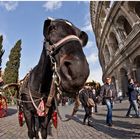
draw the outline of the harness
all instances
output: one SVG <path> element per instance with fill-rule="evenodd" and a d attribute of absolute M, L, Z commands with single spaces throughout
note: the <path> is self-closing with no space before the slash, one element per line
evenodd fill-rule
<path fill-rule="evenodd" d="M 29 102 L 33 104 L 34 108 L 38 111 L 44 113 L 46 115 L 48 114 L 49 108 L 50 108 L 52 104 L 52 100 L 54 99 L 56 108 L 59 116 L 62 121 L 66 121 L 66 120 L 62 120 L 62 118 L 59 112 L 57 105 L 57 93 L 61 95 L 62 93 L 62 92 L 59 87 L 60 86 L 61 78 L 57 70 L 57 65 L 56 61 L 54 57 L 57 53 L 58 50 L 65 44 L 71 41 L 78 41 L 82 46 L 82 43 L 80 39 L 76 36 L 74 35 L 70 35 L 65 37 L 56 43 L 52 45 L 49 45 L 49 42 L 45 41 L 44 42 L 45 48 L 49 57 L 50 57 L 52 68 L 53 72 L 52 81 L 49 94 L 47 98 L 46 105 L 45 103 L 45 108 L 43 110 L 37 107 L 35 103 L 37 101 L 43 101 L 43 97 L 37 98 L 38 99 L 33 99 L 33 97 L 36 98 L 36 96 L 35 95 L 39 92 L 33 91 L 31 90 L 29 84 L 26 82 L 28 82 L 30 77 L 30 73 L 25 77 L 21 85 L 21 90 L 19 92 L 20 96 L 22 93 L 20 94 L 21 91 L 26 91 L 23 93 L 26 93 L 28 89 L 29 96 L 31 100 L 32 101 L 26 101 L 18 99 L 21 102 L 29 103 Z M 75 105 L 77 109 L 77 102 Z M 73 111 L 74 113 L 76 109 L 74 109 Z M 73 112 L 72 114 L 74 114 Z M 68 120 L 70 119 L 66 119 Z"/>

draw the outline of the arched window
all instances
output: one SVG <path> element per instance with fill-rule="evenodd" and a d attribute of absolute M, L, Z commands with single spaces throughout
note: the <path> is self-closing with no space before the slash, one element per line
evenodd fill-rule
<path fill-rule="evenodd" d="M 132 27 L 131 26 L 127 20 L 124 16 L 120 16 L 117 20 L 117 24 L 118 32 L 122 39 L 125 39 L 130 32 L 132 31 Z"/>
<path fill-rule="evenodd" d="M 121 82 L 120 80 L 121 84 L 121 91 L 123 92 L 123 96 L 126 96 L 127 90 L 128 92 L 127 86 L 128 88 L 128 80 L 127 71 L 123 68 L 120 69 L 120 74 Z"/>
<path fill-rule="evenodd" d="M 130 10 L 131 11 L 136 14 L 137 14 L 137 15 L 140 19 L 140 2 L 138 1 L 129 1 L 128 4 L 128 6 Z"/>
<path fill-rule="evenodd" d="M 116 86 L 115 77 L 113 75 L 111 79 L 112 79 L 112 82 L 115 87 L 116 90 Z"/>
<path fill-rule="evenodd" d="M 140 2 L 136 2 L 135 9 L 136 14 L 139 16 L 140 19 Z"/>
<path fill-rule="evenodd" d="M 112 31 L 109 36 L 109 47 L 111 47 L 113 53 L 115 53 L 119 47 L 118 46 L 118 42 L 116 36 Z"/>
<path fill-rule="evenodd" d="M 134 64 L 136 69 L 135 73 L 136 81 L 140 83 L 140 55 L 138 55 L 134 60 Z"/>
<path fill-rule="evenodd" d="M 104 55 L 106 64 L 110 62 L 110 55 L 109 50 L 107 45 L 105 45 L 104 51 Z"/>

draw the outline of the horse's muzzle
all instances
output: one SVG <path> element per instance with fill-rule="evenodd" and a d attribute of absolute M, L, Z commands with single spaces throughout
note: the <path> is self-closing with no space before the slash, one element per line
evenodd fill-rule
<path fill-rule="evenodd" d="M 74 60 L 76 61 L 72 60 L 64 60 L 60 68 L 61 86 L 62 84 L 63 90 L 64 90 L 68 92 L 76 92 L 83 87 L 83 86 L 87 79 L 89 75 L 89 66 L 85 58 L 83 61 L 79 59 Z"/>

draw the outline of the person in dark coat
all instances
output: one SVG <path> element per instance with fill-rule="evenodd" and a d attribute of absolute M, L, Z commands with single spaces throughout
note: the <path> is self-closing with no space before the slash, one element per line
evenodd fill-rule
<path fill-rule="evenodd" d="M 128 87 L 128 94 L 130 105 L 126 115 L 126 117 L 131 117 L 133 116 L 130 116 L 130 112 L 132 107 L 134 108 L 136 115 L 136 117 L 140 117 L 139 111 L 138 111 L 137 96 L 138 95 L 137 88 L 136 84 L 134 84 L 134 80 L 132 78 L 128 80 L 128 84 L 129 82 Z"/>
<path fill-rule="evenodd" d="M 114 98 L 118 95 L 117 94 L 116 90 L 114 86 L 111 82 L 111 78 L 109 77 L 107 77 L 104 84 L 101 88 L 100 95 L 103 99 L 106 106 L 107 106 L 107 110 L 106 123 L 108 126 L 112 126 L 113 124 L 112 120 L 112 116 L 113 102 Z"/>
<path fill-rule="evenodd" d="M 85 114 L 83 121 L 84 126 L 85 125 L 87 118 L 88 120 L 88 124 L 90 127 L 90 121 L 92 117 L 92 107 L 89 107 L 87 104 L 88 97 L 92 98 L 94 102 L 96 100 L 96 96 L 94 95 L 90 86 L 86 85 L 79 91 L 79 95 L 80 103 L 81 101 L 83 108 L 84 106 Z"/>

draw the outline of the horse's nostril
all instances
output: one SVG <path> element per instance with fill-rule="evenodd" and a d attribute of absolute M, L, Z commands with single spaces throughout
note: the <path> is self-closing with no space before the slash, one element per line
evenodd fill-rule
<path fill-rule="evenodd" d="M 71 65 L 71 62 L 69 61 L 65 61 L 64 64 L 67 68 L 68 67 Z"/>
<path fill-rule="evenodd" d="M 70 61 L 66 61 L 65 60 L 64 65 L 67 69 L 68 74 L 67 72 L 67 74 L 72 77 L 72 72 L 71 68 L 72 64 Z"/>

